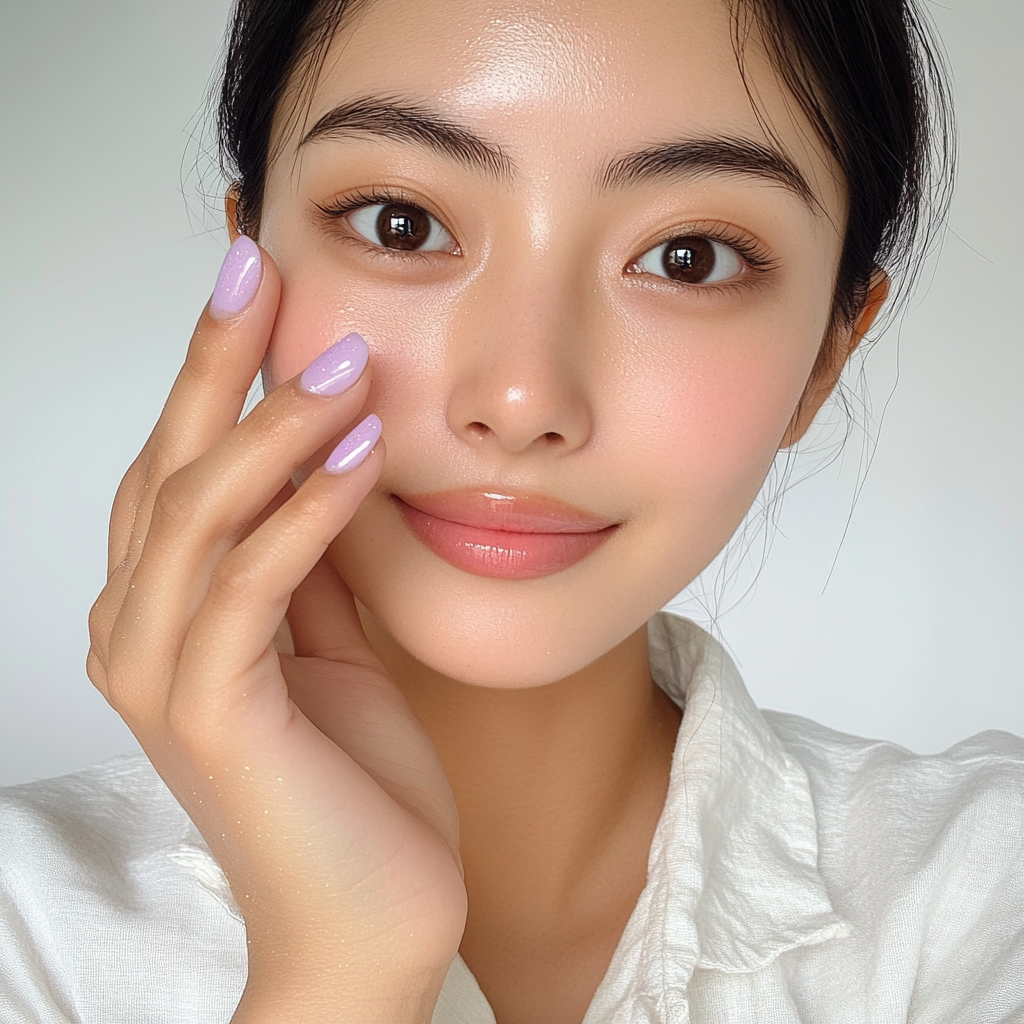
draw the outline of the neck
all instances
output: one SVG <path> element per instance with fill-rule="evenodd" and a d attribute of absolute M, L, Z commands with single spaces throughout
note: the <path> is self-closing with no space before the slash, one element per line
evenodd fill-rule
<path fill-rule="evenodd" d="M 553 916 L 579 905 L 582 893 L 598 876 L 607 877 L 610 863 L 633 862 L 642 888 L 650 840 L 664 801 L 680 712 L 651 680 L 644 627 L 584 669 L 558 682 L 524 689 L 499 689 L 470 685 L 439 674 L 410 657 L 369 615 L 363 615 L 367 636 L 435 743 L 453 789 L 460 816 L 462 853 L 471 907 L 505 903 L 505 915 L 518 913 L 511 903 L 549 908 Z M 640 836 L 639 854 L 627 852 Z"/>

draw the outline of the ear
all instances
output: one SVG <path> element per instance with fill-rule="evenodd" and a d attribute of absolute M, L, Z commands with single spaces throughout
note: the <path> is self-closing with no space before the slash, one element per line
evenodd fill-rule
<path fill-rule="evenodd" d="M 227 228 L 229 233 L 230 242 L 233 244 L 241 234 L 238 228 L 237 221 L 238 197 L 238 181 L 231 183 L 228 189 L 225 198 L 225 208 Z"/>
<path fill-rule="evenodd" d="M 790 447 L 802 438 L 827 398 L 832 393 L 847 362 L 873 324 L 889 293 L 891 279 L 879 269 L 872 275 L 862 308 L 854 324 L 834 339 L 828 347 L 828 358 L 816 362 L 804 392 L 780 445 L 780 449 Z"/>

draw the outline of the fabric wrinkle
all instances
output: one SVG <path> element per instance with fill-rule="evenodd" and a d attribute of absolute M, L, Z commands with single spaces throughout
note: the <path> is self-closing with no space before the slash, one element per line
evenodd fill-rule
<path fill-rule="evenodd" d="M 794 715 L 757 709 L 725 649 L 694 623 L 663 613 L 649 622 L 652 678 L 683 711 L 671 764 L 667 795 L 649 850 L 647 879 L 582 1024 L 679 1024 L 753 1020 L 774 1024 L 1024 1024 L 1024 740 L 1005 733 L 982 733 L 938 755 L 919 756 L 894 744 L 848 736 Z M 144 756 L 128 755 L 63 778 L 0 790 L 0 1023 L 19 1024 L 228 1024 L 244 985 L 247 968 L 244 924 L 225 876 L 200 834 Z M 468 966 L 456 955 L 434 1012 L 432 1024 L 495 1024 L 494 1013 Z"/>

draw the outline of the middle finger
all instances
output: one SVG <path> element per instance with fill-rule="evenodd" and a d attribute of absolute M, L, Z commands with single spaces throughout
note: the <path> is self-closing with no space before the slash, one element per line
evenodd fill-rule
<path fill-rule="evenodd" d="M 365 343 L 356 335 L 350 335 L 316 359 L 301 376 L 278 387 L 219 443 L 164 482 L 157 496 L 150 528 L 119 619 L 132 625 L 131 634 L 122 636 L 119 645 L 128 657 L 145 659 L 161 676 L 169 671 L 194 613 L 205 596 L 214 567 L 222 556 L 239 542 L 252 522 L 282 489 L 297 468 L 339 436 L 363 406 L 369 387 Z M 165 662 L 159 668 L 153 659 Z"/>

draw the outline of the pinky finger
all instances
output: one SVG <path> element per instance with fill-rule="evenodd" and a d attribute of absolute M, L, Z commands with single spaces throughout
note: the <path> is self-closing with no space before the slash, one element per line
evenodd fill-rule
<path fill-rule="evenodd" d="M 285 687 L 279 672 L 265 674 L 268 651 L 287 610 L 292 593 L 320 560 L 330 543 L 345 526 L 377 480 L 383 467 L 386 446 L 379 441 L 380 421 L 372 415 L 355 427 L 332 453 L 323 467 L 312 474 L 286 503 L 218 563 L 205 598 L 189 628 L 169 699 L 172 711 L 216 728 L 224 713 L 259 696 L 258 691 L 267 685 Z"/>

